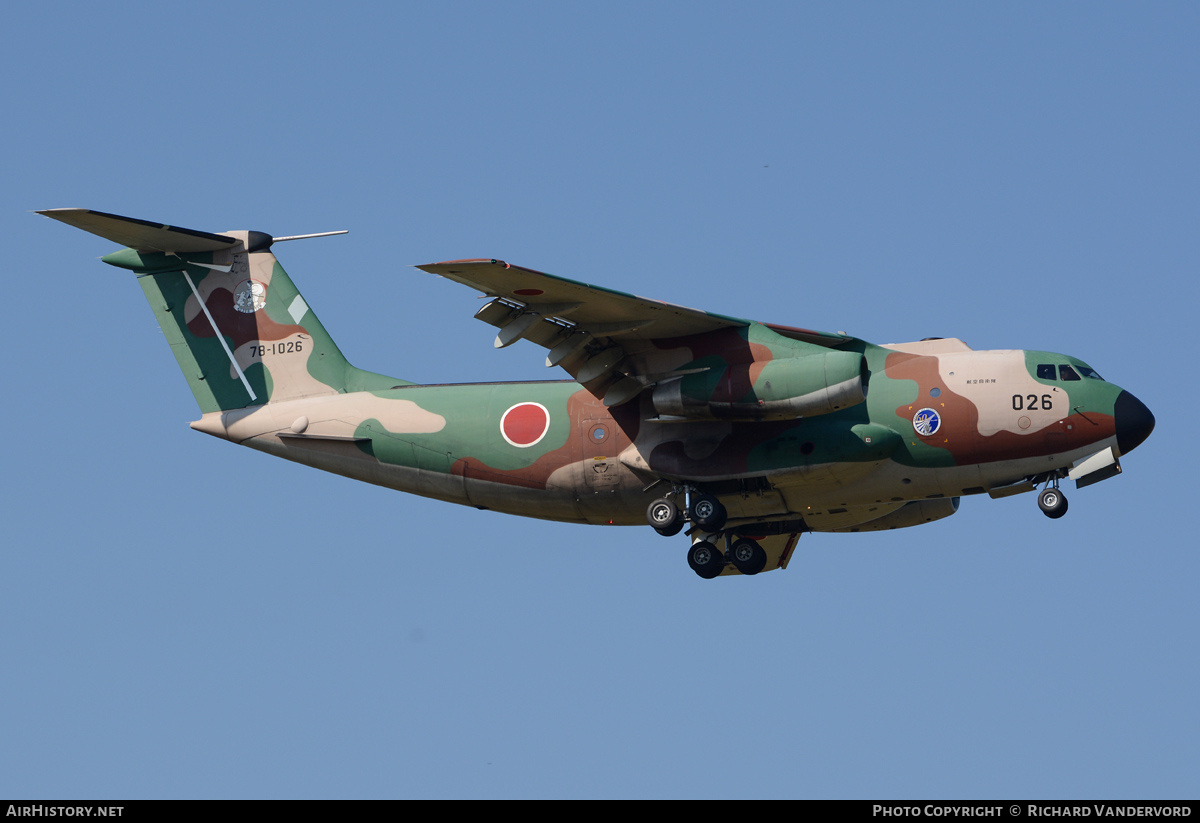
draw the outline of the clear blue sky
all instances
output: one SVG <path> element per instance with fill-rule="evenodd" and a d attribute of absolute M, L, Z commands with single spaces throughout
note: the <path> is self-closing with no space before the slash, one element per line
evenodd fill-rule
<path fill-rule="evenodd" d="M 601 3 L 244 4 L 21 4 L 7 10 L 0 63 L 7 298 L 0 303 L 5 360 L 0 627 L 0 797 L 1196 797 L 1200 792 L 1200 748 L 1195 357 L 1200 168 L 1200 7 L 1189 3 Z M 419 382 L 547 379 L 541 351 L 526 343 L 494 352 L 473 292 L 407 266 L 457 257 L 491 257 L 692 307 L 891 342 L 956 335 L 977 348 L 1038 348 L 1078 355 L 1151 406 L 1159 425 L 1114 479 L 1076 492 L 1063 521 L 1042 517 L 1031 494 L 1001 501 L 970 497 L 954 517 L 917 529 L 862 535 L 804 535 L 788 571 L 706 583 L 686 568 L 683 543 L 642 528 L 604 529 L 519 519 L 402 495 L 270 458 L 188 430 L 198 411 L 133 277 L 97 261 L 112 245 L 29 212 L 52 207 L 87 207 L 205 230 L 256 229 L 280 235 L 350 228 L 350 236 L 290 244 L 279 255 L 310 304 L 354 364 Z"/>

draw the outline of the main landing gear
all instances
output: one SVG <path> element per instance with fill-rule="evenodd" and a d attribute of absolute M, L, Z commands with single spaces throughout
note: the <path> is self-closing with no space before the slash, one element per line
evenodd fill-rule
<path fill-rule="evenodd" d="M 1039 507 L 1046 516 L 1054 519 L 1061 518 L 1068 511 L 1068 501 L 1059 488 L 1059 477 L 1055 475 L 1047 481 L 1046 487 L 1039 493 L 1038 500 Z"/>
<path fill-rule="evenodd" d="M 709 579 L 719 576 L 730 563 L 742 574 L 751 575 L 762 571 L 767 561 L 766 553 L 756 541 L 724 532 L 728 513 L 717 497 L 686 488 L 689 502 L 685 513 L 670 497 L 658 498 L 647 509 L 647 521 L 663 536 L 675 536 L 690 522 L 695 537 L 687 554 L 689 566 L 702 578 Z M 725 546 L 724 552 L 718 545 L 723 542 Z"/>
<path fill-rule="evenodd" d="M 756 541 L 746 537 L 736 537 L 725 532 L 724 537 L 726 549 L 723 553 L 713 541 L 721 538 L 715 534 L 708 539 L 696 539 L 688 550 L 688 564 L 701 578 L 710 579 L 719 576 L 730 562 L 741 574 L 748 575 L 758 574 L 765 567 L 767 560 L 766 553 Z"/>
<path fill-rule="evenodd" d="M 719 532 L 724 526 L 727 516 L 725 508 L 716 497 L 692 491 L 686 513 L 669 497 L 658 498 L 651 503 L 647 511 L 647 520 L 662 536 L 673 536 L 681 530 L 686 522 L 692 522 L 697 529 L 709 532 Z"/>

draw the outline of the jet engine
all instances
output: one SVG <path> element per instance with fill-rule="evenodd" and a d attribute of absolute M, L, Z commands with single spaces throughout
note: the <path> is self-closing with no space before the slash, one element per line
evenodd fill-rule
<path fill-rule="evenodd" d="M 767 361 L 728 364 L 721 370 L 710 368 L 660 381 L 652 391 L 652 404 L 659 415 L 705 419 L 783 420 L 826 414 L 864 402 L 867 394 L 867 366 L 864 356 L 858 352 L 829 351 L 820 353 Z"/>

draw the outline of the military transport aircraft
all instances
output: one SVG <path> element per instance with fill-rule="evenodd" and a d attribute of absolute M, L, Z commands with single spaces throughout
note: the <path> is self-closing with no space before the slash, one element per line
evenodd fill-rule
<path fill-rule="evenodd" d="M 974 351 L 956 338 L 879 346 L 847 335 L 762 323 L 689 309 L 485 259 L 450 261 L 417 267 L 475 289 L 490 299 L 474 316 L 498 329 L 497 349 L 525 339 L 547 349 L 546 366 L 564 368 L 571 380 L 510 383 L 420 385 L 355 368 L 344 357 L 272 253 L 272 244 L 293 239 L 252 231 L 208 233 L 77 208 L 38 212 L 125 246 L 101 259 L 135 273 L 203 413 L 192 428 L 281 457 L 364 481 L 441 500 L 537 518 L 594 524 L 649 525 L 666 537 L 688 530 L 688 563 L 701 578 L 786 568 L 800 533 L 881 530 L 917 525 L 952 515 L 965 495 L 1007 496 L 1040 488 L 1039 506 L 1052 519 L 1068 509 L 1058 481 L 1069 476 L 1079 488 L 1120 473 L 1119 459 L 1149 436 L 1155 421 L 1147 406 L 1076 358 L 1042 351 Z"/>

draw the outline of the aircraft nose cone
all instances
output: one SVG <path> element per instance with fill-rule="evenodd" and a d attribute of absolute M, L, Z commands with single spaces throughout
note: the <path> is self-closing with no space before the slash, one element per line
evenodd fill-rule
<path fill-rule="evenodd" d="M 1148 408 L 1139 400 L 1127 391 L 1122 390 L 1115 403 L 1115 425 L 1119 452 L 1124 455 L 1143 442 L 1151 433 L 1155 424 L 1155 418 Z"/>

